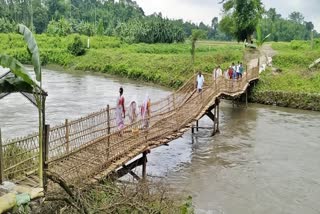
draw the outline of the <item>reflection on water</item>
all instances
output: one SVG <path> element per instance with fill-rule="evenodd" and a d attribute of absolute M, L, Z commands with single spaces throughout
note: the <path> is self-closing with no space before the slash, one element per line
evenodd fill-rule
<path fill-rule="evenodd" d="M 248 109 L 240 108 L 233 109 L 231 104 L 222 101 L 220 134 L 211 138 L 211 130 L 202 129 L 192 136 L 190 131 L 167 146 L 160 147 L 152 151 L 148 158 L 148 174 L 164 177 L 166 176 L 169 183 L 179 191 L 193 196 L 197 213 L 226 213 L 230 214 L 271 213 L 297 213 L 320 214 L 320 208 L 320 141 L 320 113 L 258 105 L 249 105 Z M 47 105 L 47 121 L 52 125 L 62 123 L 65 118 L 72 119 L 100 109 L 108 104 L 114 106 L 119 86 L 124 86 L 126 100 L 128 100 L 137 95 L 137 100 L 141 102 L 147 92 L 155 100 L 165 96 L 170 92 L 161 89 L 122 80 L 101 76 L 67 74 L 59 72 L 44 70 L 45 87 L 49 94 Z M 5 137 L 22 135 L 36 130 L 37 124 L 37 113 L 34 107 L 30 104 L 21 95 L 11 95 L 0 101 L 0 126 L 4 132 Z M 200 126 L 211 126 L 213 122 L 205 117 L 200 122 Z"/>

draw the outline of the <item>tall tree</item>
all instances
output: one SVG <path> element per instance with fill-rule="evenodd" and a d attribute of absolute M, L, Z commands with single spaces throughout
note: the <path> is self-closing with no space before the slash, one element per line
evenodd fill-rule
<path fill-rule="evenodd" d="M 299 24 L 303 24 L 304 20 L 304 16 L 299 12 L 292 12 L 289 16 L 289 18 L 290 20 Z"/>
<path fill-rule="evenodd" d="M 218 22 L 218 17 L 214 17 L 211 22 L 211 27 L 215 30 L 217 30 L 218 23 L 219 21 Z"/>
<path fill-rule="evenodd" d="M 306 22 L 306 28 L 307 30 L 310 34 L 311 45 L 311 49 L 313 49 L 314 45 L 313 40 L 313 32 L 314 26 L 312 22 Z"/>
<path fill-rule="evenodd" d="M 223 0 L 219 3 L 223 3 L 223 8 L 224 14 L 221 22 L 228 20 L 224 22 L 229 24 L 228 25 L 224 24 L 222 30 L 233 35 L 238 41 L 242 41 L 246 40 L 251 43 L 251 37 L 256 28 L 259 21 L 262 17 L 262 13 L 264 12 L 263 6 L 261 0 Z"/>

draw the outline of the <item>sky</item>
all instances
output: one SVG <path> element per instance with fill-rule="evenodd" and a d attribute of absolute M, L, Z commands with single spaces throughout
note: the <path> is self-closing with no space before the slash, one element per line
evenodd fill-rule
<path fill-rule="evenodd" d="M 221 11 L 222 5 L 218 3 L 222 0 L 153 0 L 135 0 L 144 11 L 147 16 L 155 12 L 161 12 L 164 17 L 179 19 L 181 18 L 187 21 L 191 21 L 197 23 L 203 22 L 206 24 L 211 25 L 212 18 L 216 16 L 221 18 Z M 304 16 L 306 21 L 312 21 L 317 31 L 320 32 L 320 0 L 262 0 L 263 3 L 268 10 L 271 7 L 276 8 L 277 13 L 280 13 L 283 17 L 287 18 L 290 13 L 294 11 L 301 12 Z"/>

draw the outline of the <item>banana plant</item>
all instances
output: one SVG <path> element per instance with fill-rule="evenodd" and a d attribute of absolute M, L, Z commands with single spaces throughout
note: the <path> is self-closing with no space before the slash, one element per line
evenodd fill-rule
<path fill-rule="evenodd" d="M 266 57 L 266 61 L 267 63 L 268 59 L 266 54 L 263 54 L 262 47 L 263 45 L 268 39 L 271 35 L 271 34 L 270 32 L 267 36 L 263 37 L 262 34 L 261 23 L 259 23 L 256 28 L 256 42 L 259 53 L 259 55 L 263 55 L 262 54 Z M 260 57 L 258 58 L 259 62 L 258 62 L 260 66 Z"/>
<path fill-rule="evenodd" d="M 44 111 L 43 111 L 45 99 L 43 95 L 42 86 L 41 61 L 40 61 L 39 50 L 35 39 L 32 33 L 25 25 L 19 24 L 17 29 L 19 34 L 23 35 L 25 41 L 27 45 L 27 49 L 31 57 L 31 61 L 34 67 L 35 76 L 37 77 L 35 82 L 29 75 L 26 69 L 19 61 L 12 57 L 4 54 L 0 54 L 0 66 L 10 69 L 11 73 L 4 78 L 0 80 L 0 92 L 8 93 L 17 92 L 22 92 L 33 93 L 36 103 L 38 109 L 39 129 L 39 174 L 40 186 L 43 187 L 43 179 L 42 150 L 43 150 L 42 146 L 44 125 L 43 117 Z M 38 86 L 38 82 L 40 83 L 40 87 Z"/>
<path fill-rule="evenodd" d="M 13 75 L 10 75 L 5 78 L 1 79 L 0 80 L 0 92 L 4 92 L 9 93 L 16 92 L 18 91 L 31 93 L 33 89 L 33 86 L 36 86 L 36 84 L 31 78 L 24 67 L 19 61 L 12 57 L 7 55 L 1 54 L 0 55 L 0 65 L 3 67 L 9 68 Z"/>

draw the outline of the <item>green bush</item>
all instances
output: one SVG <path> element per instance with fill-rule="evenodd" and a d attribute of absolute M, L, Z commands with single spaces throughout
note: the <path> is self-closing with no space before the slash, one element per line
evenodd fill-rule
<path fill-rule="evenodd" d="M 16 29 L 16 25 L 15 23 L 10 21 L 6 18 L 1 18 L 0 16 L 0 33 L 5 33 L 14 32 Z"/>
<path fill-rule="evenodd" d="M 68 50 L 72 55 L 77 56 L 81 56 L 85 54 L 85 46 L 83 42 L 82 42 L 80 37 L 78 36 L 77 35 L 74 39 L 73 43 L 69 44 L 68 46 Z"/>
<path fill-rule="evenodd" d="M 73 29 L 71 23 L 67 20 L 63 18 L 57 21 L 54 20 L 50 21 L 47 27 L 47 32 L 50 36 L 51 35 L 65 36 L 72 33 L 73 31 Z"/>

